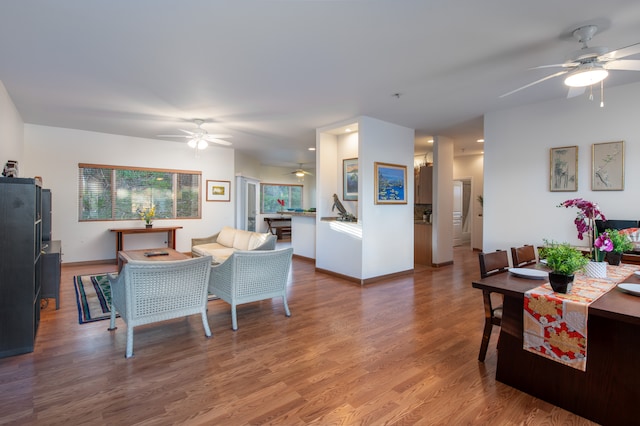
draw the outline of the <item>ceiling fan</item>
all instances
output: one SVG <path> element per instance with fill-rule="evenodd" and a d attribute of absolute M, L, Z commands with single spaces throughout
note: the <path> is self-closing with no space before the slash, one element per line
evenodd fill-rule
<path fill-rule="evenodd" d="M 628 60 L 623 58 L 640 53 L 640 42 L 617 50 L 611 51 L 604 47 L 589 47 L 588 43 L 593 37 L 599 28 L 595 25 L 588 25 L 576 29 L 571 33 L 583 47 L 577 51 L 572 52 L 564 63 L 539 66 L 530 69 L 553 68 L 560 67 L 564 69 L 504 94 L 500 98 L 507 96 L 542 82 L 559 76 L 566 75 L 564 82 L 569 87 L 568 98 L 580 95 L 585 92 L 586 87 L 602 82 L 608 75 L 610 70 L 640 71 L 640 60 Z"/>
<path fill-rule="evenodd" d="M 186 134 L 182 135 L 158 135 L 158 137 L 171 137 L 184 138 L 188 139 L 188 146 L 192 148 L 203 149 L 207 147 L 209 142 L 227 146 L 231 145 L 231 143 L 222 139 L 225 138 L 231 138 L 231 135 L 217 134 L 210 134 L 201 126 L 204 124 L 204 120 L 200 119 L 195 119 L 193 120 L 197 127 L 194 131 L 178 129 Z"/>
<path fill-rule="evenodd" d="M 306 175 L 311 176 L 313 176 L 313 174 L 307 171 L 306 171 L 302 168 L 303 164 L 304 163 L 299 163 L 299 168 L 289 173 L 301 178 L 302 178 Z"/>

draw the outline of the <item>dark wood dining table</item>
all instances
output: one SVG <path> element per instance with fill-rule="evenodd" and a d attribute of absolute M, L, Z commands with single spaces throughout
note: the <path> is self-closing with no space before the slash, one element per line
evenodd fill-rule
<path fill-rule="evenodd" d="M 591 304 L 588 309 L 588 350 L 586 371 L 580 371 L 523 349 L 523 311 L 525 292 L 541 285 L 546 281 L 521 278 L 506 272 L 497 275 L 473 281 L 471 285 L 475 288 L 501 293 L 504 297 L 502 321 L 497 349 L 496 379 L 501 382 L 600 424 L 611 425 L 628 425 L 640 423 L 638 407 L 640 403 L 640 297 L 626 293 L 615 287 Z M 640 284 L 640 277 L 633 274 L 623 282 Z"/>

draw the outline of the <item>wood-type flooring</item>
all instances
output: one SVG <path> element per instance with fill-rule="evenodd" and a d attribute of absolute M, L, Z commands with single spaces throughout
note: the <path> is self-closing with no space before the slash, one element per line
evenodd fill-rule
<path fill-rule="evenodd" d="M 34 353 L 0 359 L 0 424 L 39 425 L 166 425 L 240 425 L 267 424 L 290 425 L 585 425 L 594 423 L 495 381 L 497 328 L 493 335 L 485 363 L 477 361 L 484 319 L 481 292 L 471 287 L 471 280 L 479 274 L 477 254 L 466 248 L 455 248 L 454 265 L 440 268 L 417 266 L 414 274 L 362 286 L 315 271 L 311 261 L 294 258 L 289 293 L 290 318 L 286 318 L 279 298 L 238 306 L 239 331 L 232 331 L 229 305 L 219 299 L 209 302 L 208 318 L 214 337 L 206 339 L 199 315 L 135 328 L 133 358 L 125 360 L 126 328 L 119 318 L 117 331 L 107 331 L 108 321 L 79 325 L 72 278 L 76 275 L 114 271 L 117 265 L 62 266 L 61 308 L 56 312 L 54 300 L 43 310 Z"/>

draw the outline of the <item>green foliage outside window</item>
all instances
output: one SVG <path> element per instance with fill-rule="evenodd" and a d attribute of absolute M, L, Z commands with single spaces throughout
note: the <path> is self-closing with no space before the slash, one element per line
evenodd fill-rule
<path fill-rule="evenodd" d="M 180 172 L 167 170 L 139 169 L 90 165 L 92 166 L 80 165 L 79 172 L 79 190 L 80 206 L 79 221 L 110 220 L 132 220 L 139 219 L 138 211 L 155 206 L 155 219 L 193 218 L 200 218 L 200 188 L 201 176 L 199 172 Z"/>
<path fill-rule="evenodd" d="M 303 204 L 302 195 L 303 185 L 266 184 L 261 184 L 261 213 L 276 213 L 283 210 L 292 209 L 301 209 Z M 284 200 L 284 206 L 281 206 L 278 202 L 278 200 Z"/>

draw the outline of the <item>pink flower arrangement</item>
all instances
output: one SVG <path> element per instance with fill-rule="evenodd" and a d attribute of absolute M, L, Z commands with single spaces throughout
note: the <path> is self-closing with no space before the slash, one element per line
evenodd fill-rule
<path fill-rule="evenodd" d="M 283 199 L 277 199 L 278 204 L 283 208 L 284 208 L 285 204 L 285 200 Z"/>
<path fill-rule="evenodd" d="M 575 207 L 579 210 L 574 221 L 578 234 L 578 239 L 583 240 L 585 233 L 588 233 L 589 243 L 593 242 L 592 255 L 592 259 L 596 260 L 600 257 L 598 251 L 603 251 L 600 247 L 608 247 L 606 241 L 608 237 L 598 240 L 598 233 L 595 224 L 596 219 L 606 220 L 605 216 L 599 209 L 598 204 L 578 198 L 564 201 L 556 207 Z M 604 251 L 612 251 L 604 249 Z M 595 244 L 601 244 L 598 246 Z"/>
<path fill-rule="evenodd" d="M 599 261 L 603 261 L 606 254 L 606 252 L 610 252 L 614 250 L 614 245 L 612 241 L 609 236 L 608 232 L 604 232 L 598 236 L 594 242 L 594 246 L 597 250 L 595 254 L 596 258 L 595 260 Z"/>

